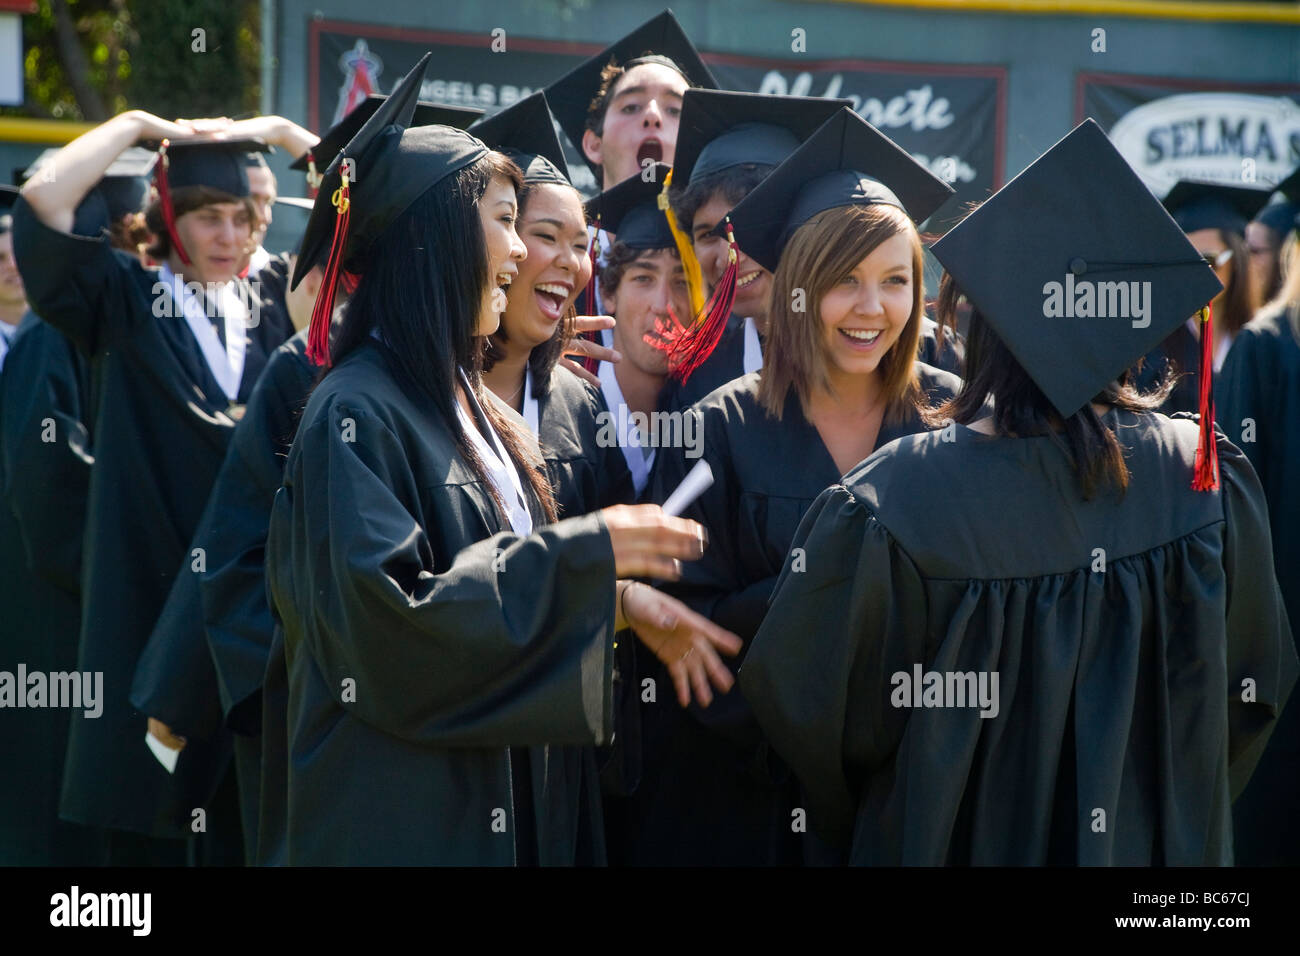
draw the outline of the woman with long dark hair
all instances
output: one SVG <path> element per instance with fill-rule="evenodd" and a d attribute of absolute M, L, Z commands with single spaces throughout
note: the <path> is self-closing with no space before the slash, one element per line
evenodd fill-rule
<path fill-rule="evenodd" d="M 649 506 L 620 506 L 554 524 L 556 504 L 536 445 L 513 413 L 481 387 L 476 370 L 482 337 L 495 332 L 508 284 L 527 253 L 514 231 L 521 172 L 511 161 L 463 131 L 436 126 L 408 128 L 428 54 L 326 171 L 295 277 L 324 259 L 326 277 L 313 315 L 308 354 L 328 367 L 305 409 L 273 510 L 267 548 L 269 593 L 284 630 L 289 692 L 288 863 L 442 863 L 503 864 L 601 862 L 599 815 L 583 782 L 555 772 L 550 745 L 596 745 L 612 737 L 613 633 L 622 620 L 616 576 L 679 576 L 680 562 L 704 551 L 701 529 Z M 662 650 L 683 671 L 702 666 L 690 650 L 710 637 L 685 626 L 662 634 Z M 334 291 L 344 271 L 357 281 L 331 342 L 328 333 Z"/>
<path fill-rule="evenodd" d="M 921 245 L 916 225 L 952 194 L 950 189 L 848 109 L 842 108 L 792 154 L 729 215 L 735 238 L 750 257 L 773 273 L 765 358 L 761 371 L 737 378 L 683 413 L 683 447 L 665 449 L 652 480 L 651 500 L 664 500 L 700 458 L 708 463 L 716 481 L 685 514 L 707 527 L 710 552 L 663 589 L 747 642 L 755 634 L 803 513 L 823 489 L 882 443 L 927 427 L 919 411 L 932 399 L 953 395 L 959 380 L 915 361 L 923 313 Z M 642 706 L 644 764 L 640 788 L 621 811 L 626 861 L 639 863 L 765 865 L 823 859 L 800 823 L 798 786 L 769 750 L 743 699 L 734 692 L 704 708 L 678 709 L 651 702 Z"/>
<path fill-rule="evenodd" d="M 1117 377 L 1144 349 L 1219 292 L 1217 278 L 1095 124 L 1088 120 L 931 247 L 948 272 L 939 311 L 950 322 L 961 290 L 972 306 L 965 385 L 940 414 L 942 429 L 903 438 L 878 451 L 818 498 L 799 529 L 793 552 L 807 555 L 803 568 L 789 560 L 740 674 L 740 687 L 776 751 L 789 762 L 807 791 L 809 825 L 857 864 L 1231 864 L 1231 801 L 1241 791 L 1296 678 L 1297 661 L 1268 557 L 1271 550 L 1263 495 L 1250 464 L 1208 421 L 1172 420 L 1151 410 L 1163 396 L 1142 396 Z M 1125 307 L 1066 320 L 1051 302 L 1066 287 L 1097 302 L 1098 283 L 1126 290 Z"/>
<path fill-rule="evenodd" d="M 1210 304 L 1212 337 L 1208 351 L 1214 372 L 1220 370 L 1237 333 L 1249 322 L 1260 302 L 1245 237 L 1247 222 L 1262 208 L 1270 193 L 1267 189 L 1183 180 L 1176 184 L 1164 199 L 1164 205 L 1221 282 L 1222 290 Z M 1150 391 L 1172 375 L 1173 389 L 1166 390 L 1162 410 L 1167 413 L 1196 411 L 1199 401 L 1202 347 L 1199 318 L 1193 316 L 1177 327 L 1143 358 L 1136 381 L 1140 389 Z"/>

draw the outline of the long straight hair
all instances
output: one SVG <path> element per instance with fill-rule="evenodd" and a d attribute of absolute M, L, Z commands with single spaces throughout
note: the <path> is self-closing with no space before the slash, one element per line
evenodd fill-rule
<path fill-rule="evenodd" d="M 375 241 L 364 259 L 361 279 L 345 306 L 331 345 L 336 369 L 345 357 L 377 333 L 385 347 L 385 359 L 402 389 L 419 401 L 431 401 L 453 434 L 457 449 L 502 512 L 509 513 L 460 422 L 456 406 L 457 368 L 464 369 L 476 397 L 515 465 L 537 498 L 548 523 L 556 520 L 554 496 L 540 460 L 526 453 L 532 439 L 496 409 L 480 384 L 479 363 L 482 346 L 476 332 L 481 305 L 492 281 L 478 205 L 493 177 L 508 179 L 518 192 L 523 176 L 512 160 L 494 151 L 430 188 L 390 224 Z"/>
<path fill-rule="evenodd" d="M 881 359 L 877 367 L 886 404 L 884 420 L 892 424 L 904 419 L 911 409 L 920 407 L 922 395 L 915 366 L 924 311 L 923 254 L 919 235 L 908 216 L 896 207 L 879 204 L 830 208 L 796 230 L 781 255 L 772 283 L 769 302 L 768 340 L 758 394 L 759 401 L 772 416 L 780 418 L 790 389 L 795 389 L 806 409 L 813 388 L 830 389 L 820 309 L 821 298 L 881 244 L 899 233 L 911 236 L 913 301 L 910 316 L 897 341 Z"/>
<path fill-rule="evenodd" d="M 1092 407 L 1091 402 L 1064 420 L 984 316 L 972 305 L 966 341 L 966 375 L 956 396 L 926 417 L 929 425 L 940 428 L 950 420 L 965 425 L 987 415 L 987 401 L 992 398 L 995 432 L 1008 437 L 1048 436 L 1070 456 L 1085 499 L 1091 499 L 1106 486 L 1125 491 L 1130 476 L 1118 438 Z M 1127 371 L 1096 394 L 1092 401 L 1136 412 L 1157 411 L 1175 384 L 1170 372 L 1154 390 L 1142 394 L 1130 385 Z M 947 272 L 942 276 L 935 316 L 941 328 L 956 328 L 957 309 L 963 293 Z"/>

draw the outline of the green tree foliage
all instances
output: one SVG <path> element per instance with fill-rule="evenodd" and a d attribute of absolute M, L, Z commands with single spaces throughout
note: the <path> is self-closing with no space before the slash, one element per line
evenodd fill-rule
<path fill-rule="evenodd" d="M 257 0 L 38 0 L 35 13 L 23 14 L 25 106 L 0 109 L 0 114 L 75 120 L 99 121 L 130 108 L 141 108 L 169 117 L 233 116 L 256 111 L 259 97 L 260 20 Z"/>

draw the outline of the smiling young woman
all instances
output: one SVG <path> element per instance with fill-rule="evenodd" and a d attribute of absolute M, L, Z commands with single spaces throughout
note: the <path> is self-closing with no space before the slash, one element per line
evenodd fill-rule
<path fill-rule="evenodd" d="M 288 689 L 287 861 L 291 864 L 598 864 L 603 858 L 599 806 L 592 801 L 591 748 L 613 737 L 613 634 L 624 618 L 622 576 L 677 576 L 679 563 L 703 552 L 701 528 L 651 506 L 618 506 L 557 522 L 551 486 L 535 441 L 520 417 L 482 387 L 477 368 L 483 336 L 495 333 L 527 251 L 515 232 L 521 173 L 513 161 L 463 130 L 410 125 L 428 54 L 341 153 L 368 172 L 344 193 L 339 159 L 326 171 L 294 279 L 325 259 L 328 278 L 344 270 L 360 277 L 329 339 L 333 289 L 327 279 L 313 316 L 308 353 L 328 367 L 305 408 L 272 511 L 267 542 L 268 593 L 283 627 Z M 704 629 L 686 626 L 657 636 L 672 659 L 689 657 Z M 349 199 L 347 226 L 336 229 L 335 191 Z M 570 747 L 589 757 L 569 762 Z"/>
<path fill-rule="evenodd" d="M 682 414 L 696 419 L 683 433 L 702 435 L 702 457 L 711 467 L 715 481 L 685 513 L 707 527 L 709 553 L 664 590 L 747 641 L 756 633 L 802 517 L 819 494 L 876 447 L 926 428 L 919 405 L 924 401 L 949 398 L 960 384 L 955 376 L 914 361 L 922 312 L 920 246 L 911 217 L 924 218 L 950 194 L 950 190 L 844 107 L 731 212 L 736 239 L 753 259 L 774 274 L 764 368 L 725 384 Z M 792 823 L 803 805 L 796 781 L 770 751 L 743 698 L 733 690 L 709 706 L 681 714 L 650 705 L 642 709 L 644 756 L 642 781 L 623 822 L 629 861 L 668 864 L 784 864 L 826 860 L 819 843 Z M 663 501 L 694 466 L 696 449 L 663 449 L 651 483 L 650 500 Z M 888 169 L 888 184 L 869 178 L 876 168 Z"/>

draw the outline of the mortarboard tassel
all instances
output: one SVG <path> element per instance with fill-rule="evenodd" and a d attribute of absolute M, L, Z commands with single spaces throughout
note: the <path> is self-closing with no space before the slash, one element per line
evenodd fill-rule
<path fill-rule="evenodd" d="M 307 152 L 307 171 L 306 178 L 309 194 L 309 198 L 315 198 L 323 179 L 316 166 L 314 158 L 314 153 L 310 148 Z"/>
<path fill-rule="evenodd" d="M 1199 375 L 1199 401 L 1198 405 L 1200 434 L 1195 459 L 1193 489 L 1199 491 L 1215 490 L 1219 487 L 1218 476 L 1217 444 L 1215 434 L 1215 409 L 1212 391 L 1213 365 L 1213 325 L 1211 307 L 1207 304 L 1200 312 L 1201 349 Z"/>
<path fill-rule="evenodd" d="M 701 267 L 689 237 L 681 230 L 668 200 L 668 194 L 673 175 L 671 169 L 665 177 L 662 191 L 657 198 L 658 208 L 663 212 L 679 253 L 689 290 L 691 315 L 700 316 L 704 309 L 706 299 Z"/>
<path fill-rule="evenodd" d="M 176 230 L 174 209 L 170 193 L 167 174 L 169 159 L 167 152 L 170 140 L 163 138 L 159 151 L 159 160 L 155 168 L 155 186 L 157 190 L 165 227 L 171 244 L 176 250 L 183 264 L 190 266 L 191 262 Z"/>
<path fill-rule="evenodd" d="M 738 268 L 738 249 L 729 217 L 725 219 L 728 244 L 728 265 L 717 286 L 696 321 L 688 327 L 673 327 L 668 323 L 657 321 L 655 328 L 660 340 L 646 339 L 668 353 L 669 374 L 680 382 L 685 382 L 694 371 L 700 367 L 716 347 L 726 327 L 734 303 Z"/>
<path fill-rule="evenodd" d="M 330 199 L 337 211 L 334 235 L 330 247 L 324 279 L 315 301 L 310 322 L 306 355 L 315 365 L 327 367 L 331 365 L 329 350 L 329 337 L 337 288 L 342 270 L 342 263 L 350 216 L 350 204 L 347 166 L 340 164 L 341 184 Z"/>
<path fill-rule="evenodd" d="M 599 214 L 595 219 L 593 231 L 589 242 L 588 253 L 591 263 L 591 272 L 584 296 L 584 307 L 583 314 L 590 315 L 597 314 L 596 290 L 598 266 L 598 247 L 599 235 L 601 228 Z M 592 374 L 596 374 L 599 364 L 599 360 L 591 356 L 587 356 L 582 359 L 582 367 Z M 600 345 L 601 339 L 598 332 L 585 332 L 580 337 Z"/>

